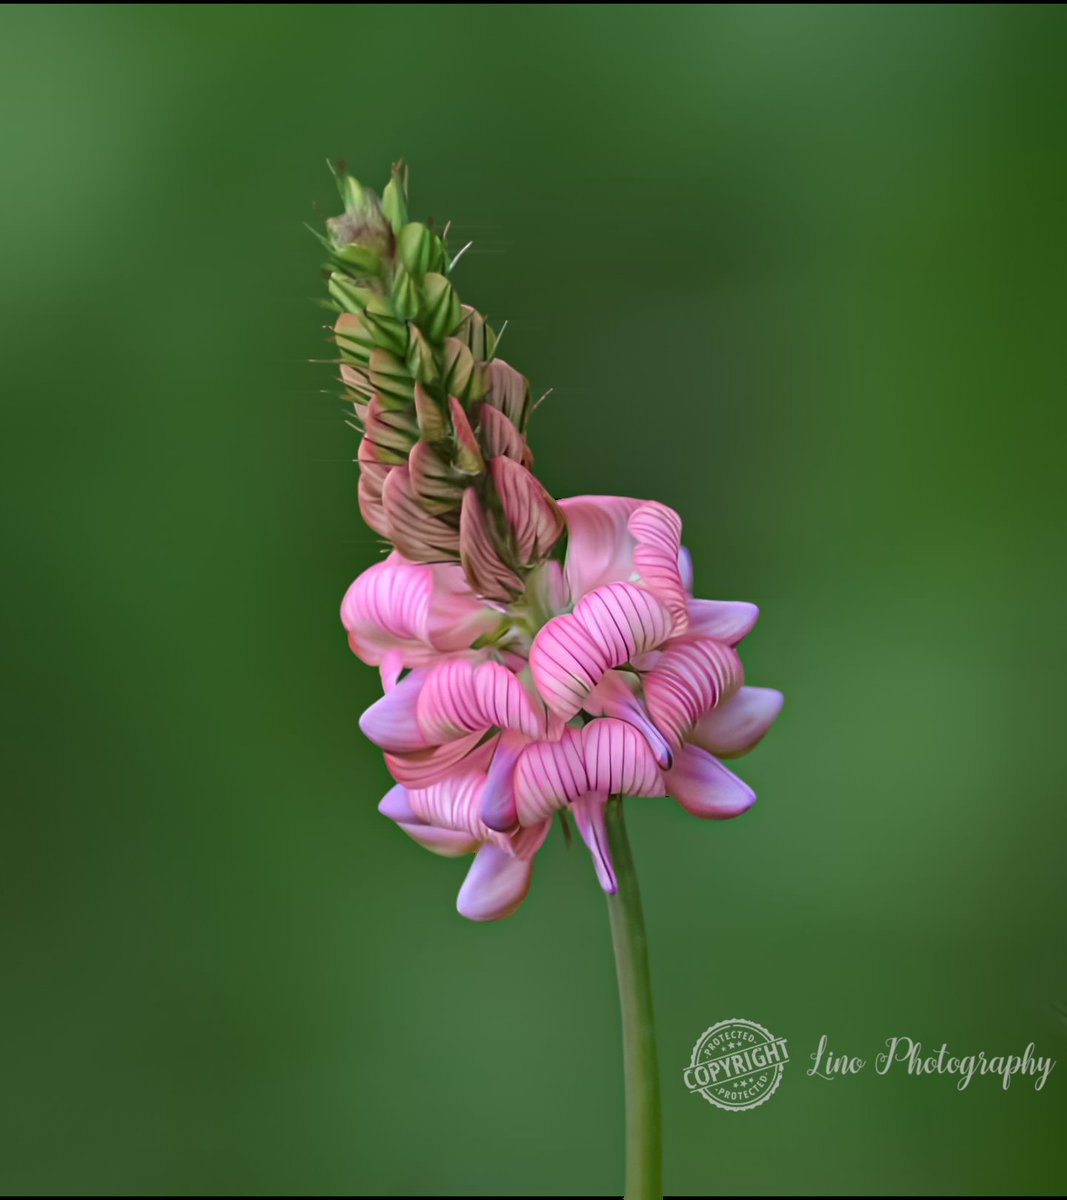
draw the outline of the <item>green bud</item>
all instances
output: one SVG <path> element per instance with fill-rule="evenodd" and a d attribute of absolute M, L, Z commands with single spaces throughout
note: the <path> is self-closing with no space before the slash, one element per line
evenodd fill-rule
<path fill-rule="evenodd" d="M 420 300 L 417 289 L 412 277 L 402 265 L 398 265 L 395 269 L 391 290 L 391 297 L 394 309 L 398 317 L 405 319 L 412 319 L 418 312 Z"/>
<path fill-rule="evenodd" d="M 372 332 L 376 345 L 397 355 L 405 355 L 408 347 L 408 324 L 394 315 L 391 305 L 384 298 L 372 295 L 363 310 L 364 321 Z"/>
<path fill-rule="evenodd" d="M 409 409 L 413 399 L 414 383 L 405 363 L 386 350 L 377 347 L 371 353 L 369 363 L 368 375 L 371 386 L 378 396 L 383 408 L 392 409 Z"/>
<path fill-rule="evenodd" d="M 406 361 L 413 377 L 421 384 L 431 386 L 437 383 L 440 373 L 433 350 L 417 326 L 413 324 L 409 326 L 410 342 Z"/>
<path fill-rule="evenodd" d="M 431 272 L 426 274 L 424 282 L 423 303 L 419 322 L 427 336 L 432 342 L 439 343 L 446 337 L 454 332 L 462 318 L 462 311 L 458 297 L 450 282 L 442 274 Z"/>
<path fill-rule="evenodd" d="M 397 256 L 406 269 L 416 278 L 421 280 L 428 271 L 443 271 L 446 260 L 443 244 L 438 236 L 421 223 L 411 222 L 402 228 L 397 237 Z"/>

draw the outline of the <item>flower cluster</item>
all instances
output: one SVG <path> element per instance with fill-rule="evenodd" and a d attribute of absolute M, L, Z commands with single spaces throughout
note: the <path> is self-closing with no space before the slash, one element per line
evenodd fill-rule
<path fill-rule="evenodd" d="M 662 504 L 617 497 L 584 496 L 556 502 L 537 479 L 525 434 L 531 407 L 527 380 L 496 355 L 499 338 L 482 315 L 458 300 L 444 236 L 407 217 L 407 171 L 398 163 L 381 199 L 345 173 L 337 177 L 345 212 L 326 223 L 327 272 L 344 393 L 361 425 L 359 503 L 366 523 L 392 547 L 389 556 L 356 579 L 343 600 L 342 617 L 354 653 L 380 670 L 385 694 L 362 715 L 361 728 L 382 750 L 395 783 L 379 808 L 419 843 L 441 855 L 475 854 L 457 904 L 471 919 L 492 920 L 512 913 L 528 891 L 533 860 L 558 810 L 571 811 L 606 891 L 617 888 L 603 816 L 611 795 L 671 796 L 697 817 L 729 818 L 749 808 L 755 794 L 719 761 L 743 753 L 762 737 L 778 713 L 783 697 L 770 689 L 746 687 L 736 647 L 758 617 L 753 604 L 693 599 L 691 569 L 677 514 Z"/>
<path fill-rule="evenodd" d="M 531 577 L 521 600 L 509 606 L 479 598 L 456 564 L 412 564 L 396 552 L 355 579 L 340 610 L 352 649 L 363 661 L 380 667 L 385 693 L 361 717 L 361 729 L 381 750 L 396 782 L 379 807 L 416 841 L 438 854 L 475 856 L 458 898 L 458 911 L 474 920 L 491 920 L 511 914 L 528 892 L 533 861 L 557 810 L 569 809 L 590 851 L 603 889 L 616 890 L 604 824 L 604 808 L 609 795 L 671 796 L 696 817 L 720 819 L 738 815 L 754 803 L 754 792 L 719 761 L 745 753 L 763 737 L 782 705 L 780 692 L 745 685 L 736 646 L 757 621 L 757 608 L 749 603 L 693 599 L 689 556 L 680 541 L 681 523 L 676 513 L 660 503 L 589 495 L 559 502 L 568 530 L 565 561 L 546 560 Z"/>

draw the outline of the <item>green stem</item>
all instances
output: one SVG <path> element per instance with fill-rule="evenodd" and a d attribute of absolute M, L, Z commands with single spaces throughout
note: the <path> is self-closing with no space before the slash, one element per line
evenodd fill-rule
<path fill-rule="evenodd" d="M 604 818 L 618 886 L 616 893 L 607 897 L 611 924 L 621 1008 L 624 1060 L 627 1142 L 625 1200 L 662 1200 L 660 1092 L 647 943 L 637 878 L 626 832 L 621 796 L 608 799 Z"/>

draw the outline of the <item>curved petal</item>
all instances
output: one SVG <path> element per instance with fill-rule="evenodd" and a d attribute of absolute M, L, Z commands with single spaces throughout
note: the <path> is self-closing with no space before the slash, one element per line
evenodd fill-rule
<path fill-rule="evenodd" d="M 689 625 L 688 632 L 690 636 L 711 637 L 731 645 L 739 643 L 755 625 L 759 615 L 759 608 L 752 603 L 693 599 L 689 603 Z"/>
<path fill-rule="evenodd" d="M 710 754 L 695 746 L 687 745 L 676 755 L 673 768 L 664 774 L 667 793 L 679 802 L 686 811 L 695 816 L 707 819 L 727 819 L 742 814 L 756 801 L 755 792 Z"/>
<path fill-rule="evenodd" d="M 630 579 L 633 572 L 633 540 L 627 527 L 630 515 L 642 502 L 634 499 L 610 496 L 579 496 L 558 501 L 567 526 L 568 542 L 565 563 L 565 575 L 572 598 L 577 599 L 586 593 L 606 583 Z"/>
<path fill-rule="evenodd" d="M 484 735 L 482 731 L 477 731 L 466 736 L 426 750 L 402 754 L 385 753 L 385 762 L 390 772 L 397 781 L 412 789 L 425 788 L 452 772 L 460 762 L 469 759 L 464 766 L 465 770 L 484 770 L 495 747 L 495 739 L 480 744 Z"/>
<path fill-rule="evenodd" d="M 612 670 L 606 673 L 597 686 L 586 698 L 583 707 L 590 715 L 614 717 L 626 721 L 637 728 L 644 736 L 658 764 L 663 768 L 669 768 L 672 760 L 672 748 L 652 722 L 635 693 L 638 682 L 637 678 L 628 672 Z"/>
<path fill-rule="evenodd" d="M 678 569 L 680 578 L 686 592 L 691 596 L 693 591 L 694 583 L 694 574 L 692 556 L 688 549 L 684 545 L 679 547 Z"/>
<path fill-rule="evenodd" d="M 515 911 L 528 892 L 532 873 L 532 861 L 514 857 L 492 843 L 485 843 L 477 852 L 458 895 L 457 908 L 460 914 L 469 919 L 479 921 L 497 920 L 509 915 Z"/>
<path fill-rule="evenodd" d="M 741 756 L 750 750 L 762 739 L 780 712 L 784 699 L 782 693 L 773 689 L 758 687 L 743 687 L 731 699 L 715 708 L 698 721 L 688 736 L 688 740 L 717 756 L 728 758 Z"/>
<path fill-rule="evenodd" d="M 396 753 L 408 753 L 427 749 L 434 743 L 420 731 L 416 718 L 416 712 L 420 694 L 428 674 L 423 668 L 413 671 L 364 711 L 359 720 L 360 729 L 366 737 L 381 749 Z"/>
<path fill-rule="evenodd" d="M 348 588 L 341 606 L 341 618 L 354 653 L 369 665 L 384 665 L 388 656 L 391 671 L 398 666 L 418 666 L 436 657 L 436 651 L 462 650 L 500 623 L 500 614 L 479 601 L 465 581 L 459 564 L 414 564 L 395 552 L 360 574 Z"/>
<path fill-rule="evenodd" d="M 672 622 L 670 614 L 651 592 L 633 584 L 618 582 L 595 589 L 582 598 L 571 613 L 555 617 L 544 625 L 535 638 L 530 651 L 530 667 L 539 692 L 551 709 L 565 720 L 574 716 L 607 670 L 623 665 L 633 657 L 659 645 L 668 637 Z"/>
<path fill-rule="evenodd" d="M 448 829 L 437 828 L 422 822 L 411 808 L 406 789 L 400 785 L 395 785 L 379 804 L 379 811 L 392 820 L 410 837 L 425 848 L 442 856 L 453 857 L 471 853 L 477 849 L 479 842 L 468 834 Z"/>
<path fill-rule="evenodd" d="M 546 713 L 535 709 L 534 702 L 518 678 L 502 664 L 491 660 L 475 664 L 468 659 L 450 659 L 433 668 L 429 673 L 417 699 L 417 718 L 419 729 L 429 744 L 439 744 L 478 730 L 485 731 L 493 727 L 516 730 L 530 737 L 544 736 L 546 729 Z"/>
<path fill-rule="evenodd" d="M 407 801 L 419 820 L 437 827 L 465 833 L 483 841 L 488 832 L 482 824 L 479 814 L 480 793 L 485 779 L 484 773 L 462 770 L 450 774 L 425 787 L 408 790 Z"/>
<path fill-rule="evenodd" d="M 515 769 L 514 784 L 518 818 L 521 824 L 528 825 L 544 820 L 556 810 L 591 792 L 651 796 L 664 794 L 661 772 L 644 737 L 629 723 L 611 718 L 597 718 L 581 729 L 567 728 L 559 741 L 531 743 L 520 755 Z"/>
<path fill-rule="evenodd" d="M 592 857 L 598 881 L 605 892 L 613 894 L 618 890 L 605 822 L 605 808 L 608 797 L 603 793 L 589 793 L 580 797 L 573 803 L 572 808 L 579 831 Z"/>
<path fill-rule="evenodd" d="M 683 633 L 688 625 L 689 596 L 680 567 L 682 521 L 678 514 L 667 506 L 657 502 L 648 502 L 634 510 L 628 521 L 628 529 L 634 540 L 633 561 L 642 581 L 655 593 L 671 614 L 674 621 L 672 631 L 675 635 Z"/>
<path fill-rule="evenodd" d="M 739 688 L 743 681 L 743 670 L 737 652 L 724 643 L 712 639 L 702 638 L 674 643 L 665 650 L 653 668 L 643 678 L 645 703 L 651 719 L 673 747 L 679 746 L 690 730 L 702 716 Z"/>
<path fill-rule="evenodd" d="M 479 797 L 479 813 L 481 821 L 490 829 L 500 832 L 508 832 L 518 824 L 517 807 L 514 789 L 514 770 L 519 754 L 528 742 L 523 735 L 508 730 L 502 734 Z"/>

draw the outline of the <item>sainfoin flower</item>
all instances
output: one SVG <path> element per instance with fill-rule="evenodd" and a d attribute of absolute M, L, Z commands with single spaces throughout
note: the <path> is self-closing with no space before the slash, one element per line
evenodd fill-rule
<path fill-rule="evenodd" d="M 612 893 L 617 885 L 604 825 L 604 807 L 610 795 L 670 796 L 695 816 L 717 820 L 740 815 L 754 802 L 754 792 L 720 761 L 745 753 L 762 738 L 780 710 L 783 696 L 773 689 L 745 686 L 737 646 L 754 625 L 759 611 L 751 603 L 695 599 L 678 515 L 663 504 L 609 496 L 585 496 L 559 502 L 568 537 L 565 561 L 545 561 L 522 599 L 508 606 L 479 598 L 454 564 L 412 564 L 396 553 L 359 576 L 346 593 L 341 616 L 356 655 L 381 668 L 385 694 L 363 714 L 360 728 L 382 751 L 396 783 L 379 808 L 415 840 L 437 854 L 475 856 L 458 898 L 459 912 L 476 920 L 496 919 L 514 911 L 529 889 L 533 858 L 558 810 L 570 810 L 591 853 L 602 888 Z"/>
<path fill-rule="evenodd" d="M 359 512 L 390 551 L 349 586 L 340 611 L 352 651 L 380 671 L 384 694 L 361 716 L 361 729 L 382 751 L 394 782 L 378 808 L 416 842 L 442 856 L 474 855 L 456 902 L 462 915 L 483 922 L 512 914 L 529 891 L 534 858 L 558 814 L 572 814 L 607 897 L 620 988 L 627 1099 L 627 1198 L 661 1197 L 659 1094 L 647 950 L 636 875 L 623 816 L 623 796 L 671 797 L 697 818 L 724 819 L 744 813 L 756 796 L 722 761 L 747 752 L 764 736 L 783 704 L 779 691 L 745 685 L 738 647 L 759 615 L 752 603 L 696 599 L 679 515 L 661 503 L 609 495 L 555 501 L 535 475 L 526 430 L 534 408 L 527 379 L 497 355 L 499 336 L 476 309 L 461 303 L 450 278 L 461 253 L 450 257 L 442 233 L 407 217 L 407 171 L 398 163 L 380 199 L 344 172 L 337 176 L 345 212 L 327 222 L 328 277 L 341 379 L 361 437 L 357 451 Z"/>

